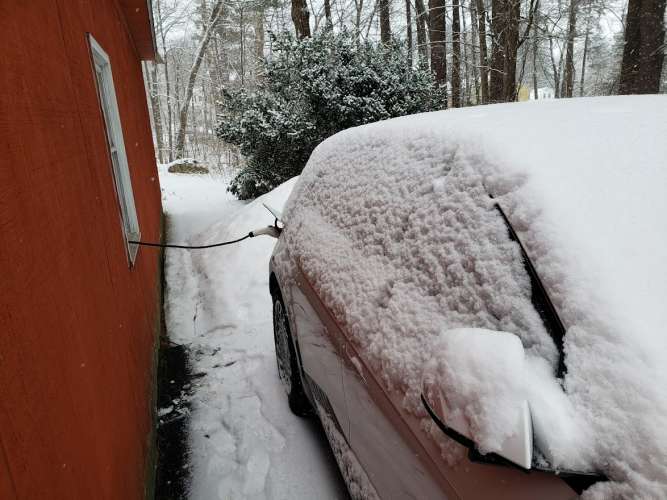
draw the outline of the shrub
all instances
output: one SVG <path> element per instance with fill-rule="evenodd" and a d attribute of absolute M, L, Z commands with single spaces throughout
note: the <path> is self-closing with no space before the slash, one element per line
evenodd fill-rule
<path fill-rule="evenodd" d="M 445 106 L 444 92 L 438 88 L 429 70 L 406 67 L 407 54 L 401 44 L 385 46 L 368 42 L 357 42 L 350 32 L 333 33 L 328 31 L 300 42 L 287 33 L 274 38 L 274 58 L 266 63 L 261 83 L 256 91 L 226 92 L 216 134 L 226 142 L 238 145 L 248 164 L 231 182 L 229 190 L 241 199 L 253 198 L 266 192 L 288 179 L 300 173 L 317 144 L 339 131 L 353 126 L 403 115 L 440 109 Z"/>

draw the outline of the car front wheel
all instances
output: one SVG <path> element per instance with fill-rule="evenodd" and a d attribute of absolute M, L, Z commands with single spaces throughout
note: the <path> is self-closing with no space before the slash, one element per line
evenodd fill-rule
<path fill-rule="evenodd" d="M 305 394 L 300 374 L 295 351 L 292 340 L 287 313 L 284 303 L 280 295 L 273 295 L 273 314 L 274 336 L 278 374 L 287 392 L 289 405 L 292 412 L 299 416 L 311 416 L 313 413 L 312 407 Z"/>

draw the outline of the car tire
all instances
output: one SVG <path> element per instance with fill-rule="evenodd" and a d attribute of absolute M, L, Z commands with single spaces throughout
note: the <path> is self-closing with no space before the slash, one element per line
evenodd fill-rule
<path fill-rule="evenodd" d="M 281 381 L 286 390 L 290 409 L 296 416 L 307 417 L 314 415 L 313 410 L 304 390 L 291 333 L 286 307 L 279 293 L 273 295 L 273 315 L 274 337 L 278 374 Z"/>

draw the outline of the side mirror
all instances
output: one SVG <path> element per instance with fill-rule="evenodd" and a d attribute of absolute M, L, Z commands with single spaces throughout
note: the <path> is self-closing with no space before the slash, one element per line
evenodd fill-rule
<path fill-rule="evenodd" d="M 443 332 L 435 346 L 433 359 L 428 363 L 422 379 L 422 403 L 437 426 L 449 437 L 470 449 L 471 459 L 491 463 L 511 463 L 526 470 L 531 469 L 533 450 L 533 432 L 531 416 L 524 390 L 524 349 L 520 340 L 515 334 L 479 329 L 457 329 Z"/>

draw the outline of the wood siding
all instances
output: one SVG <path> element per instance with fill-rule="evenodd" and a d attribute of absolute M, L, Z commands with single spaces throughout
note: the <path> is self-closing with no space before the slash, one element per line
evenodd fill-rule
<path fill-rule="evenodd" d="M 138 499 L 144 496 L 152 419 L 151 398 L 158 303 L 158 252 L 140 248 L 134 269 L 128 267 L 119 210 L 86 33 L 90 32 L 110 56 L 142 238 L 156 241 L 160 235 L 160 192 L 139 57 L 117 0 L 32 0 L 0 2 L 0 499 Z"/>

